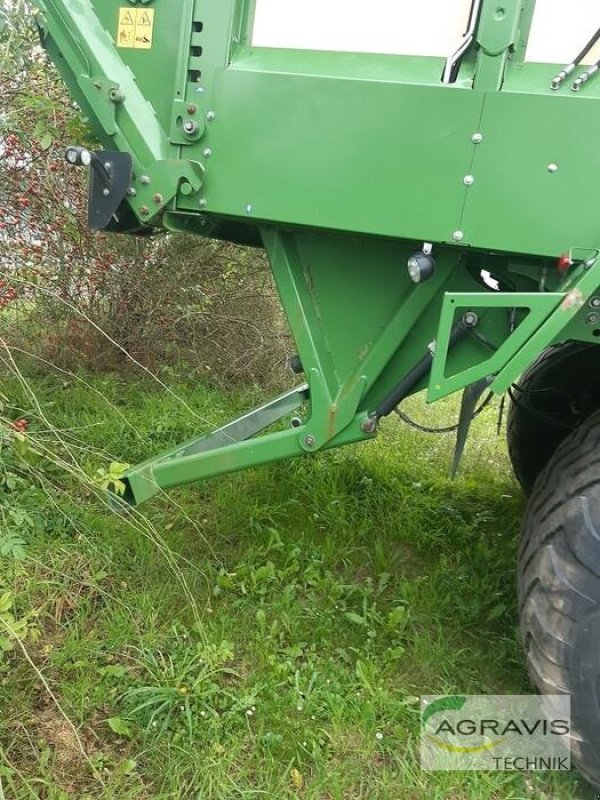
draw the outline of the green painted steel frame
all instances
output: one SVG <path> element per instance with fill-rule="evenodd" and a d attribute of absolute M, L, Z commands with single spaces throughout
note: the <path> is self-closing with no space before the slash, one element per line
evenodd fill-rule
<path fill-rule="evenodd" d="M 502 395 L 540 352 L 554 341 L 560 341 L 564 332 L 577 317 L 588 314 L 587 305 L 600 286 L 600 256 L 596 254 L 583 262 L 566 277 L 557 292 L 541 292 L 445 293 L 443 301 L 428 391 L 428 401 L 432 402 L 475 383 L 485 377 L 489 377 L 492 391 Z M 450 336 L 458 313 L 462 310 L 479 312 L 483 309 L 529 310 L 524 318 L 490 356 L 452 375 L 446 374 Z"/>
<path fill-rule="evenodd" d="M 431 373 L 428 395 L 428 401 L 433 402 L 447 395 L 471 385 L 488 376 L 496 375 L 523 346 L 565 297 L 563 293 L 512 293 L 499 292 L 485 295 L 481 293 L 447 293 L 444 297 Z M 446 374 L 446 368 L 450 338 L 457 312 L 476 311 L 492 308 L 509 309 L 529 309 L 527 316 L 493 353 L 481 362 L 450 376 Z"/>
<path fill-rule="evenodd" d="M 583 93 L 552 92 L 548 85 L 555 66 L 524 62 L 524 46 L 535 0 L 509 0 L 499 16 L 496 0 L 483 0 L 476 47 L 468 54 L 455 85 L 440 84 L 443 59 L 284 50 L 251 47 L 253 0 L 220 0 L 219 4 L 190 0 L 154 0 L 157 40 L 151 51 L 117 49 L 115 41 L 120 0 L 36 0 L 45 16 L 45 43 L 104 144 L 133 153 L 135 193 L 127 200 L 140 223 L 171 226 L 183 214 L 189 227 L 205 234 L 225 218 L 247 225 L 297 225 L 499 251 L 556 257 L 576 245 L 595 247 L 600 239 L 600 219 L 588 210 L 600 206 L 600 159 L 593 136 L 585 135 L 600 126 L 600 82 L 590 82 Z M 196 132 L 188 136 L 181 132 L 185 121 L 196 123 Z M 157 171 L 156 162 L 167 162 L 169 167 Z"/>
<path fill-rule="evenodd" d="M 332 264 L 325 251 L 318 260 L 305 241 L 309 234 L 292 234 L 264 228 L 263 238 L 272 263 L 273 272 L 310 388 L 291 392 L 219 430 L 150 459 L 126 473 L 127 501 L 140 504 L 160 490 L 257 465 L 370 439 L 377 433 L 370 425 L 374 408 L 373 389 L 424 315 L 438 316 L 436 303 L 444 286 L 456 283 L 460 263 L 448 264 L 446 271 L 439 269 L 433 279 L 405 295 L 351 370 L 344 375 L 330 345 L 330 331 L 339 325 L 339 320 L 328 320 L 326 297 L 339 290 L 336 276 L 330 274 Z M 431 343 L 434 351 L 428 399 L 435 400 L 490 375 L 490 382 L 509 385 L 528 363 L 527 349 L 534 342 L 535 353 L 551 342 L 582 310 L 600 284 L 600 260 L 593 258 L 573 270 L 556 292 L 447 292 L 443 294 L 437 338 Z M 458 360 L 459 370 L 446 375 L 450 352 L 450 337 L 458 315 L 475 310 L 483 320 L 488 313 L 527 309 L 527 313 L 511 333 L 505 313 L 505 327 L 494 320 L 490 330 L 497 346 L 491 356 L 483 347 L 476 364 L 469 353 Z M 304 403 L 307 411 L 298 427 L 254 437 L 276 421 Z M 391 377 L 400 377 L 394 369 Z M 382 388 L 377 396 L 386 394 Z"/>
<path fill-rule="evenodd" d="M 163 490 L 254 466 L 301 455 L 304 451 L 300 444 L 301 439 L 307 435 L 305 426 L 301 425 L 255 438 L 256 435 L 299 408 L 309 399 L 308 386 L 302 386 L 248 413 L 211 433 L 200 436 L 148 460 L 127 471 L 122 478 L 125 488 L 124 495 L 117 501 L 136 506 Z M 330 448 L 366 439 L 358 418 L 354 425 L 347 426 L 344 431 L 326 445 Z"/>
<path fill-rule="evenodd" d="M 333 264 L 327 253 L 312 261 L 310 274 L 308 259 L 301 256 L 299 246 L 303 236 L 278 232 L 272 229 L 264 229 L 261 234 L 270 259 L 274 276 L 305 373 L 310 384 L 311 402 L 311 415 L 307 422 L 308 446 L 304 433 L 300 438 L 300 444 L 307 452 L 319 449 L 341 432 L 361 413 L 363 421 L 372 409 L 361 404 L 426 309 L 438 295 L 440 287 L 451 277 L 451 270 L 446 276 L 441 270 L 433 280 L 423 285 L 418 292 L 407 292 L 378 334 L 371 339 L 366 339 L 360 350 L 362 357 L 357 352 L 353 367 L 343 376 L 333 357 L 334 350 L 326 331 L 327 319 L 318 304 L 326 292 L 339 295 L 340 289 L 336 277 L 330 274 Z M 336 319 L 329 327 L 343 325 L 342 319 Z M 320 276 L 323 283 L 318 289 L 315 282 Z"/>
<path fill-rule="evenodd" d="M 135 174 L 127 202 L 140 224 L 241 240 L 254 236 L 265 247 L 310 390 L 302 426 L 264 434 L 265 427 L 287 414 L 300 397 L 297 390 L 214 432 L 145 462 L 126 473 L 128 500 L 138 502 L 165 488 L 255 465 L 373 437 L 373 410 L 431 349 L 434 353 L 431 375 L 411 385 L 410 392 L 429 386 L 430 401 L 492 375 L 492 388 L 501 393 L 545 346 L 568 335 L 588 340 L 596 335 L 586 320 L 586 304 L 600 285 L 597 257 L 576 260 L 566 278 L 553 269 L 559 255 L 580 246 L 588 254 L 600 245 L 600 216 L 589 211 L 600 207 L 600 151 L 589 132 L 600 127 L 600 82 L 591 82 L 580 95 L 550 92 L 553 65 L 527 64 L 523 59 L 536 0 L 504 0 L 501 15 L 496 0 L 483 0 L 476 37 L 452 86 L 440 84 L 443 59 L 253 48 L 251 34 L 255 0 L 151 0 L 155 13 L 155 38 L 151 51 L 117 48 L 118 0 L 38 0 L 43 41 L 104 146 L 132 153 Z M 438 266 L 432 279 L 415 287 L 406 275 L 406 259 L 425 242 L 432 242 Z M 448 346 L 458 309 L 478 311 L 482 330 Z M 502 291 L 490 291 L 478 276 L 490 260 Z M 510 309 L 520 310 L 515 326 L 507 322 Z"/>

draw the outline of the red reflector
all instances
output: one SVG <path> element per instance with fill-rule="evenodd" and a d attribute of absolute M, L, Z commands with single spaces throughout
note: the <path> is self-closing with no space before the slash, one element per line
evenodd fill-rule
<path fill-rule="evenodd" d="M 566 272 L 572 264 L 572 260 L 570 254 L 563 254 L 558 260 L 557 266 L 560 272 Z"/>

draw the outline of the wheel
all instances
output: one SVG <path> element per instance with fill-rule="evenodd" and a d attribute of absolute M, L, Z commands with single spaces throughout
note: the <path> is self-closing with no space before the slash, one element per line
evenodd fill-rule
<path fill-rule="evenodd" d="M 546 348 L 511 389 L 511 401 L 507 421 L 507 441 L 510 459 L 516 477 L 526 494 L 530 493 L 538 476 L 564 438 L 595 410 L 600 407 L 600 347 L 594 344 L 575 342 L 568 342 Z"/>
<path fill-rule="evenodd" d="M 571 740 L 573 761 L 583 775 L 596 789 L 600 789 L 600 411 L 596 411 L 562 442 L 539 477 L 529 501 L 523 524 L 519 561 L 519 597 L 521 628 L 530 675 L 542 694 L 571 694 L 572 729 Z"/>

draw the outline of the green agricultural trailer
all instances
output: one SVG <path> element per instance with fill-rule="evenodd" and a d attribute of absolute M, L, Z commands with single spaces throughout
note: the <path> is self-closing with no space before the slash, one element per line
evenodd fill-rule
<path fill-rule="evenodd" d="M 426 388 L 430 402 L 463 390 L 454 467 L 458 463 L 472 418 L 486 392 L 511 395 L 507 441 L 516 476 L 529 496 L 518 564 L 521 623 L 530 674 L 542 694 L 572 696 L 571 754 L 587 781 L 600 788 L 600 149 L 600 5 L 592 0 L 373 0 L 367 5 L 347 0 L 36 0 L 41 40 L 89 122 L 102 150 L 69 147 L 67 161 L 90 168 L 89 221 L 93 228 L 140 236 L 162 228 L 264 247 L 298 352 L 291 365 L 301 384 L 242 417 L 130 469 L 125 476 L 125 501 L 136 505 L 169 488 L 253 466 L 375 438 L 379 423 L 410 395 Z"/>

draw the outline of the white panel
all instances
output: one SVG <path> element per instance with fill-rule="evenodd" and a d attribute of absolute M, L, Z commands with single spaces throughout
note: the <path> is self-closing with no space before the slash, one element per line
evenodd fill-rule
<path fill-rule="evenodd" d="M 333 51 L 447 57 L 458 47 L 468 24 L 471 0 L 370 0 L 366 3 L 362 0 L 256 0 L 253 46 Z"/>
<path fill-rule="evenodd" d="M 600 0 L 537 0 L 533 23 L 528 45 L 526 60 L 564 65 L 569 64 L 576 57 L 600 26 Z M 600 57 L 600 42 L 584 60 L 582 64 L 594 64 Z"/>

